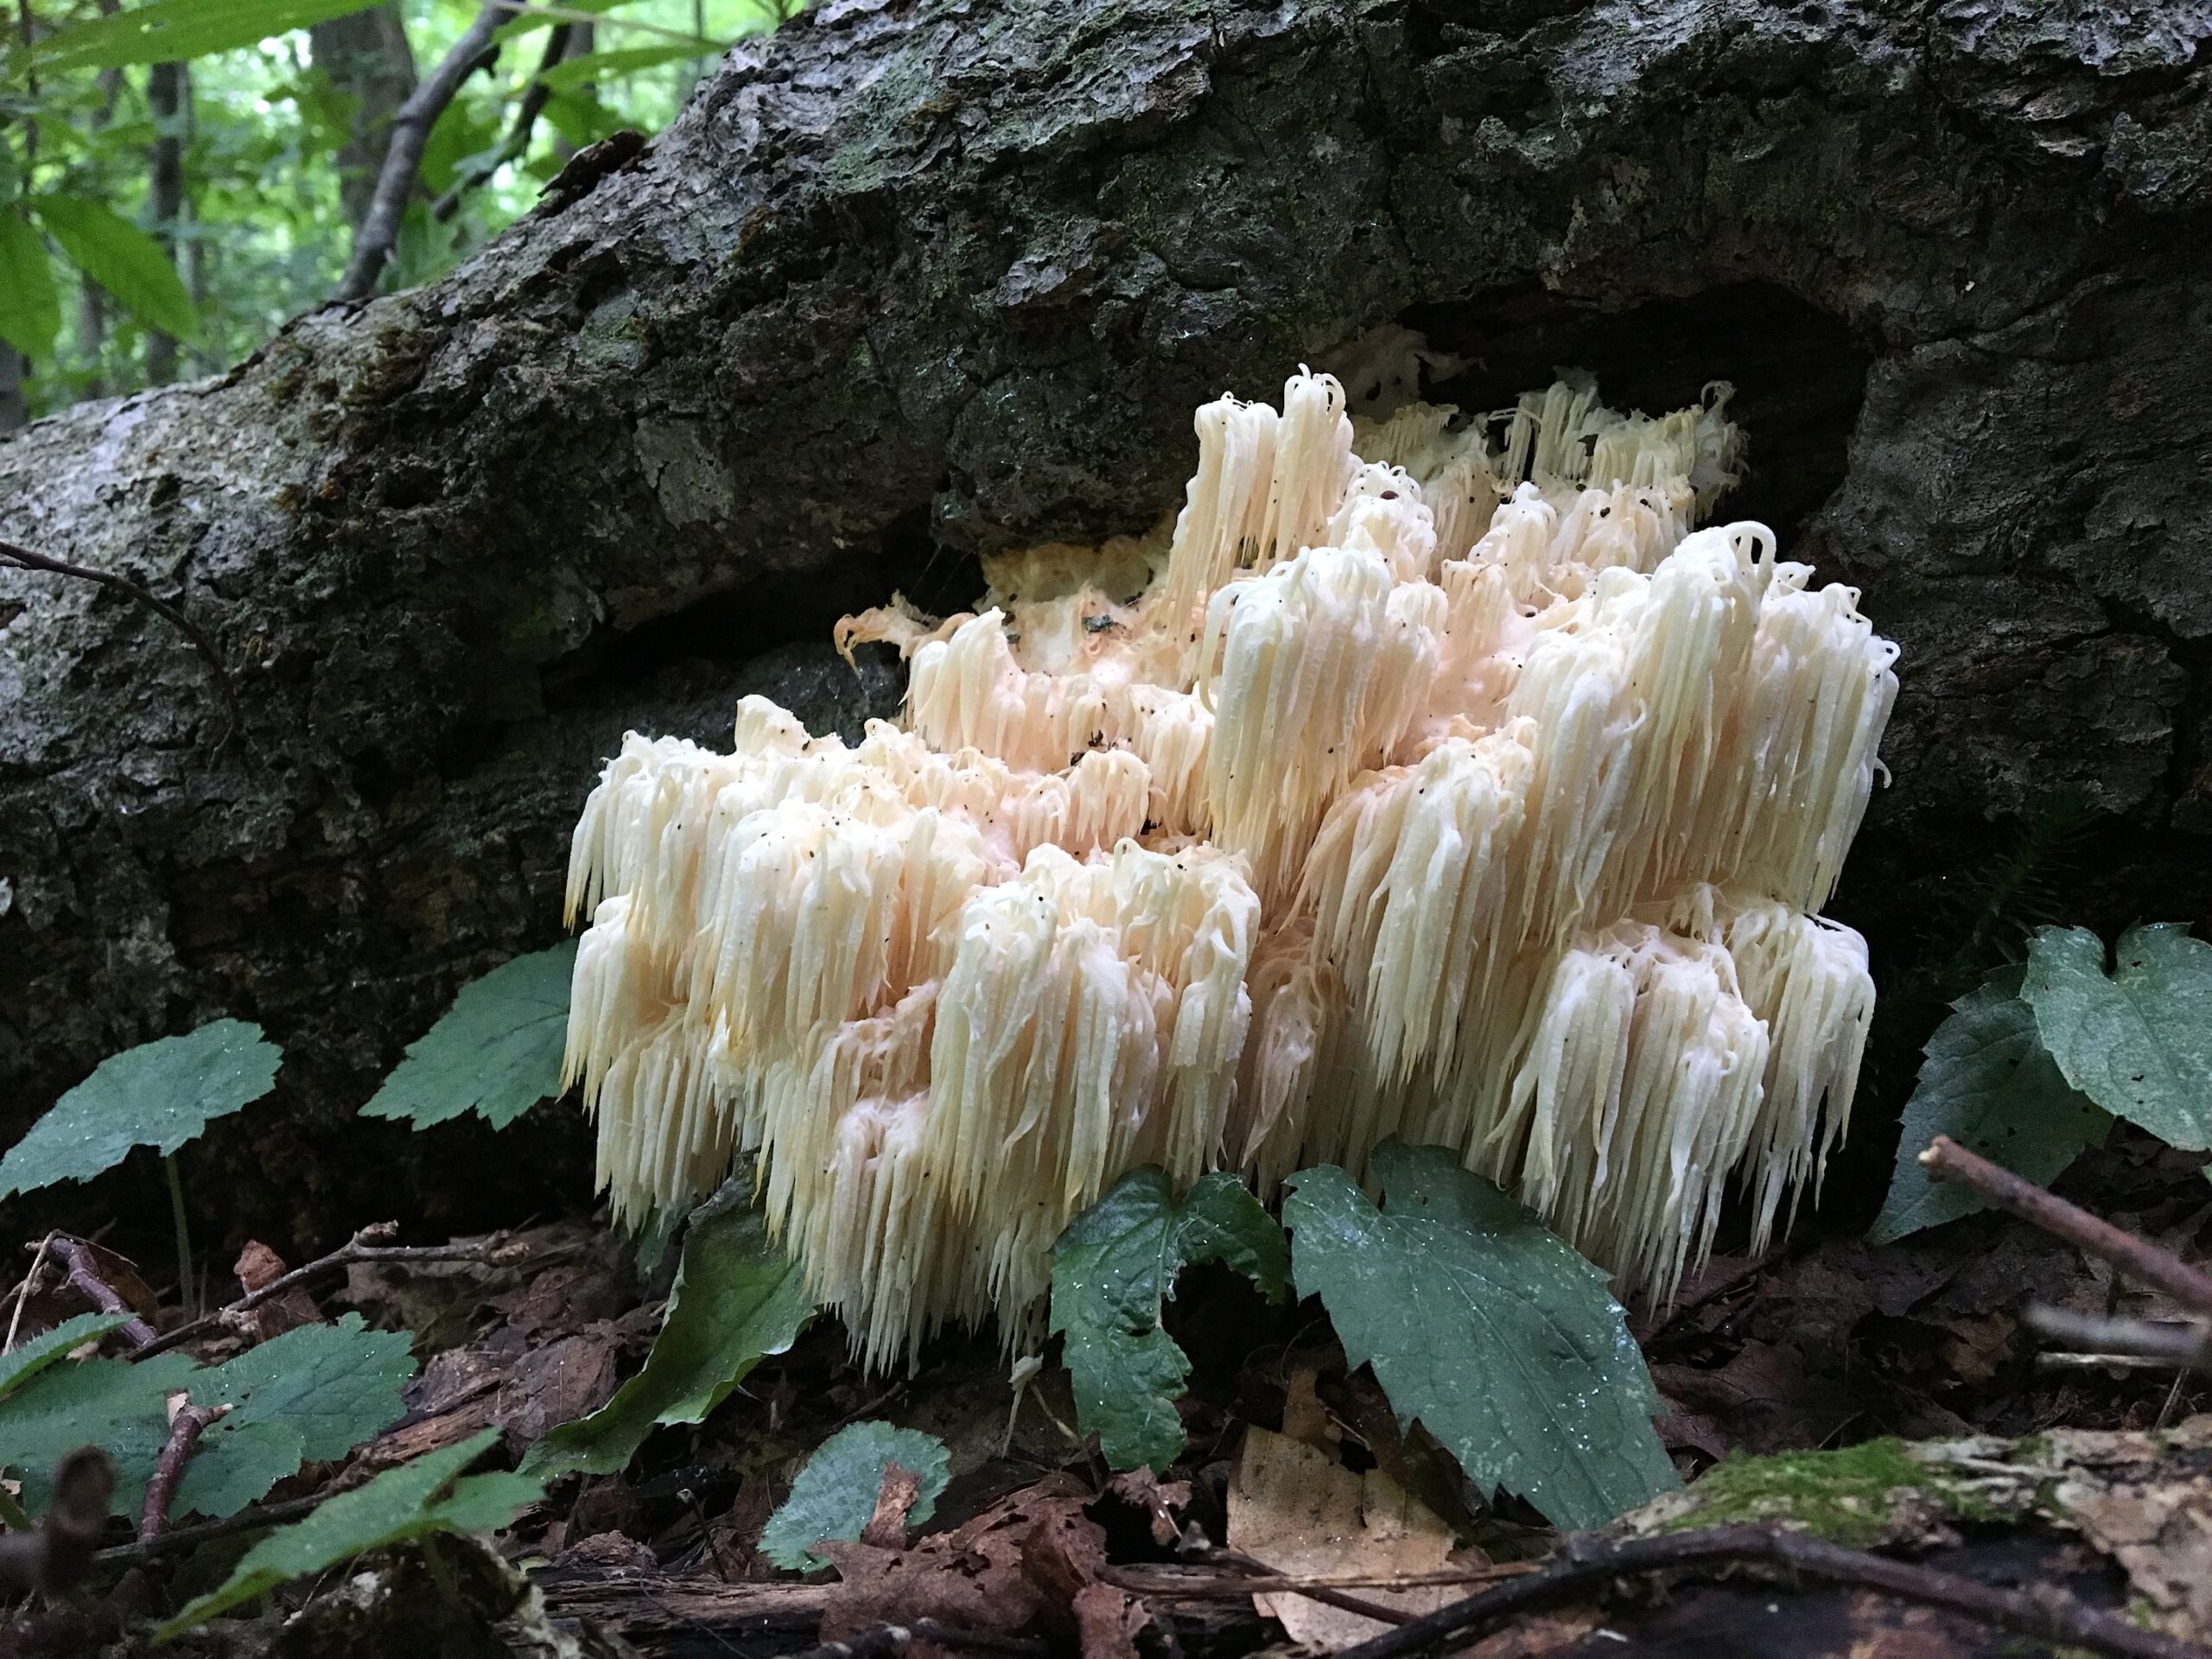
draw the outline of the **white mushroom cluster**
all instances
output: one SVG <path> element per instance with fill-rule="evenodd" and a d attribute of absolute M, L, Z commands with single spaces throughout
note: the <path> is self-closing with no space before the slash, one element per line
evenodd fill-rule
<path fill-rule="evenodd" d="M 631 734 L 591 795 L 573 842 L 569 908 L 590 917 L 575 969 L 567 1067 L 599 1119 L 599 1177 L 621 1217 L 691 1202 L 755 1154 L 771 1215 L 872 1364 L 907 1357 L 941 1324 L 1002 1316 L 1026 1333 L 1061 1228 L 1129 1167 L 1156 1162 L 1179 1182 L 1230 1166 L 1261 1185 L 1324 1160 L 1357 1170 L 1385 1136 L 1446 1145 L 1529 1204 L 1630 1290 L 1665 1299 L 1711 1243 L 1726 1183 L 1741 1177 L 1758 1240 L 1818 1172 L 1847 1118 L 1874 997 L 1863 940 L 1820 917 L 1872 788 L 1896 657 L 1841 586 L 1817 588 L 1756 523 L 1694 528 L 1741 473 L 1743 442 L 1716 388 L 1700 406 L 1656 419 L 1606 410 L 1589 385 L 1565 381 L 1488 420 L 1416 403 L 1374 424 L 1350 419 L 1336 380 L 1301 372 L 1275 408 L 1226 397 L 1197 412 L 1199 465 L 1171 535 L 991 560 L 983 609 L 937 622 L 897 603 L 842 624 L 839 641 L 890 640 L 912 659 L 906 717 L 848 747 L 759 697 L 741 704 L 730 753 Z"/>

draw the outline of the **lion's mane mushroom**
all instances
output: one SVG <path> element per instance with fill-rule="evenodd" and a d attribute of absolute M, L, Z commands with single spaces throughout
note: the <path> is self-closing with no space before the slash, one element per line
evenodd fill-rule
<path fill-rule="evenodd" d="M 1815 588 L 1758 524 L 1693 528 L 1741 474 L 1744 443 L 1717 386 L 1700 406 L 1656 419 L 1608 410 L 1586 381 L 1566 380 L 1487 420 L 1419 403 L 1360 423 L 1330 376 L 1300 373 L 1277 409 L 1226 397 L 1198 411 L 1199 466 L 1172 534 L 987 560 L 984 608 L 940 621 L 895 602 L 841 624 L 838 642 L 889 641 L 912 659 L 906 717 L 847 747 L 757 696 L 741 704 L 730 753 L 631 734 L 591 795 L 573 842 L 569 910 L 584 915 L 566 1067 L 599 1119 L 600 1178 L 622 1218 L 692 1201 L 755 1153 L 770 1212 L 871 1364 L 899 1361 L 943 1323 L 1005 1314 L 1009 1340 L 1027 1337 L 1058 1231 L 1126 1169 L 1156 1161 L 1180 1182 L 1228 1164 L 1263 1185 L 1319 1159 L 1358 1167 L 1386 1135 L 1446 1144 L 1532 1205 L 1622 1283 L 1664 1299 L 1710 1244 L 1726 1182 L 1741 1175 L 1759 1239 L 1819 1171 L 1847 1118 L 1874 997 L 1863 940 L 1820 917 L 1869 798 L 1896 656 L 1841 587 Z"/>

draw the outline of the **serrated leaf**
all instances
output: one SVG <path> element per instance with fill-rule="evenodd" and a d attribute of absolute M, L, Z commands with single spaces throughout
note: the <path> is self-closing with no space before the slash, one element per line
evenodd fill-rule
<path fill-rule="evenodd" d="M 30 54 L 40 72 L 188 60 L 208 54 L 254 46 L 262 40 L 367 9 L 376 0 L 152 0 L 146 3 L 68 26 L 36 42 Z"/>
<path fill-rule="evenodd" d="M 599 1412 L 551 1431 L 530 1451 L 524 1471 L 549 1476 L 574 1471 L 603 1474 L 619 1471 L 655 1427 L 702 1421 L 763 1357 L 786 1351 L 815 1312 L 798 1268 L 769 1236 L 763 1217 L 749 1207 L 751 1182 L 733 1179 L 692 1214 L 664 1321 L 645 1365 Z"/>
<path fill-rule="evenodd" d="M 1906 1105 L 1892 1180 L 1880 1215 L 1867 1236 L 1878 1245 L 1986 1208 L 1986 1203 L 1961 1184 L 1933 1180 L 1916 1159 L 1938 1133 L 2042 1185 L 2055 1179 L 2083 1149 L 2101 1143 L 2110 1128 L 2111 1116 L 2069 1085 L 2038 1037 L 2035 1014 L 2018 994 L 2021 976 L 2015 969 L 1953 1003 L 1954 1012 L 1929 1039 L 1916 1088 Z"/>
<path fill-rule="evenodd" d="M 21 1479 L 23 1506 L 34 1514 L 42 1512 L 51 1499 L 51 1474 L 63 1454 L 87 1444 L 98 1444 L 116 1465 L 118 1506 L 134 1514 L 143 1501 L 143 1488 L 168 1436 L 167 1395 L 185 1388 L 201 1368 L 188 1356 L 172 1351 L 137 1363 L 105 1357 L 46 1366 L 0 1402 L 0 1453 L 9 1471 Z"/>
<path fill-rule="evenodd" d="M 60 302 L 43 238 L 21 214 L 10 207 L 0 206 L 0 339 L 29 359 L 43 360 L 52 347 L 60 325 Z"/>
<path fill-rule="evenodd" d="M 290 1581 L 326 1571 L 370 1551 L 442 1533 L 490 1531 L 508 1522 L 520 1509 L 542 1495 L 542 1484 L 522 1475 L 499 1472 L 456 1479 L 499 1436 L 497 1428 L 487 1428 L 467 1439 L 389 1471 L 354 1491 L 332 1497 L 303 1520 L 270 1533 L 242 1558 L 221 1587 L 195 1600 L 156 1632 L 156 1641 L 165 1641 L 206 1619 Z"/>
<path fill-rule="evenodd" d="M 186 1384 L 194 1405 L 232 1408 L 207 1429 L 176 1491 L 172 1514 L 224 1518 L 255 1501 L 308 1462 L 336 1459 L 385 1428 L 403 1414 L 402 1386 L 416 1371 L 409 1333 L 368 1331 L 359 1314 L 347 1313 L 336 1324 L 305 1325 L 281 1334 L 221 1365 L 199 1373 Z"/>
<path fill-rule="evenodd" d="M 0 1198 L 62 1181 L 87 1179 L 118 1164 L 135 1146 L 150 1145 L 165 1156 L 200 1134 L 208 1122 L 235 1111 L 270 1091 L 283 1052 L 264 1039 L 257 1024 L 223 1019 L 184 1035 L 158 1039 L 113 1055 L 52 1106 L 0 1162 Z"/>
<path fill-rule="evenodd" d="M 944 1443 L 932 1435 L 879 1421 L 855 1423 L 831 1436 L 815 1451 L 795 1479 L 789 1497 L 770 1518 L 760 1537 L 759 1548 L 772 1562 L 790 1571 L 810 1571 L 829 1564 L 810 1554 L 810 1546 L 825 1540 L 858 1540 L 874 1512 L 886 1468 L 893 1462 L 918 1478 L 918 1494 L 906 1517 L 910 1528 L 928 1522 L 949 1480 L 949 1454 Z"/>
<path fill-rule="evenodd" d="M 419 1130 L 474 1110 L 500 1129 L 539 1101 L 558 1094 L 576 943 L 571 939 L 549 950 L 516 957 L 462 988 L 445 1014 L 416 1043 L 361 1111 L 365 1116 L 409 1119 Z"/>
<path fill-rule="evenodd" d="M 35 213 L 72 264 L 105 289 L 137 319 L 183 341 L 197 340 L 201 330 L 197 312 L 167 251 L 155 238 L 98 201 L 58 195 L 44 195 L 34 200 Z"/>
<path fill-rule="evenodd" d="M 2088 930 L 2047 927 L 2039 931 L 2032 947 L 2021 994 L 2034 1012 L 2038 1034 L 2069 1084 L 2105 1109 L 2185 1151 L 2212 1147 L 2212 946 L 2196 939 L 2179 924 L 2133 927 L 2119 941 L 2114 973 L 2107 977 L 2103 944 Z"/>
<path fill-rule="evenodd" d="M 1132 1171 L 1065 1230 L 1054 1247 L 1050 1330 L 1061 1336 L 1081 1428 L 1099 1434 L 1103 1456 L 1116 1470 L 1146 1465 L 1163 1471 L 1182 1451 L 1185 1438 L 1175 1403 L 1185 1390 L 1190 1362 L 1161 1325 L 1163 1306 L 1184 1266 L 1217 1260 L 1245 1275 L 1273 1300 L 1287 1289 L 1289 1254 L 1281 1230 L 1236 1176 L 1219 1172 L 1202 1177 L 1179 1201 L 1162 1169 L 1147 1167 Z"/>
<path fill-rule="evenodd" d="M 1294 1175 L 1284 1213 L 1300 1293 L 1320 1295 L 1351 1364 L 1370 1363 L 1403 1426 L 1418 1419 L 1479 1486 L 1518 1493 L 1562 1529 L 1595 1528 L 1680 1484 L 1650 1421 L 1661 1408 L 1648 1372 L 1604 1275 L 1494 1185 L 1461 1168 L 1447 1148 L 1406 1146 L 1392 1139 L 1376 1147 L 1370 1166 L 1386 1196 L 1379 1211 L 1344 1170 L 1325 1166 Z"/>
<path fill-rule="evenodd" d="M 81 1344 L 103 1336 L 129 1322 L 130 1314 L 79 1314 L 0 1357 L 0 1398 Z"/>

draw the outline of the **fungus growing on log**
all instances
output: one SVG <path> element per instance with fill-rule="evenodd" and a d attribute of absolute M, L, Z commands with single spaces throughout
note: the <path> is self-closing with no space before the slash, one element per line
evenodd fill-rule
<path fill-rule="evenodd" d="M 1198 411 L 1199 466 L 1171 535 L 990 559 L 983 609 L 937 622 L 898 603 L 842 623 L 839 642 L 890 641 L 912 659 L 906 718 L 848 747 L 757 696 L 741 704 L 730 753 L 631 734 L 591 796 L 574 838 L 568 907 L 591 918 L 577 957 L 566 1070 L 599 1118 L 599 1178 L 624 1219 L 693 1201 L 755 1153 L 770 1215 L 871 1364 L 908 1357 L 940 1324 L 1005 1315 L 1009 1340 L 1028 1338 L 1057 1235 L 1128 1168 L 1158 1162 L 1179 1183 L 1229 1166 L 1262 1185 L 1321 1160 L 1358 1169 L 1386 1135 L 1452 1146 L 1635 1291 L 1665 1299 L 1710 1245 L 1726 1182 L 1743 1179 L 1758 1243 L 1819 1172 L 1847 1118 L 1874 997 L 1863 940 L 1819 917 L 1870 797 L 1896 657 L 1841 587 L 1816 588 L 1758 524 L 1694 528 L 1740 476 L 1744 445 L 1717 386 L 1699 406 L 1656 419 L 1606 410 L 1586 382 L 1564 381 L 1487 420 L 1414 404 L 1376 424 L 1353 421 L 1335 379 L 1301 372 L 1275 408 L 1226 397 Z"/>

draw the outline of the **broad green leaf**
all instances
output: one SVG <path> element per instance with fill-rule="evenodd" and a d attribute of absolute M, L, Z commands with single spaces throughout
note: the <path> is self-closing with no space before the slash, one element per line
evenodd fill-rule
<path fill-rule="evenodd" d="M 949 1480 L 949 1454 L 945 1444 L 932 1435 L 879 1421 L 855 1423 L 834 1434 L 816 1450 L 795 1480 L 789 1497 L 770 1518 L 760 1538 L 760 1550 L 779 1567 L 795 1571 L 814 1570 L 828 1564 L 809 1553 L 810 1545 L 826 1540 L 857 1540 L 874 1512 L 886 1468 L 893 1462 L 918 1478 L 918 1495 L 906 1518 L 911 1528 L 927 1522 Z"/>
<path fill-rule="evenodd" d="M 467 1439 L 389 1471 L 355 1490 L 330 1497 L 303 1520 L 269 1534 L 241 1559 L 222 1586 L 194 1601 L 155 1633 L 163 1642 L 220 1612 L 300 1578 L 319 1573 L 367 1552 L 437 1534 L 491 1531 L 507 1523 L 519 1510 L 541 1496 L 541 1483 L 519 1474 L 492 1473 L 456 1479 L 499 1436 L 497 1428 L 487 1428 Z"/>
<path fill-rule="evenodd" d="M 1418 1419 L 1479 1486 L 1518 1493 L 1562 1529 L 1597 1528 L 1679 1483 L 1650 1420 L 1661 1409 L 1655 1388 L 1603 1274 L 1491 1183 L 1460 1168 L 1447 1148 L 1406 1146 L 1393 1139 L 1375 1148 L 1371 1166 L 1386 1195 L 1379 1211 L 1344 1170 L 1325 1166 L 1294 1175 L 1285 1210 L 1299 1291 L 1320 1296 L 1351 1364 L 1370 1363 L 1402 1425 Z"/>
<path fill-rule="evenodd" d="M 59 1181 L 87 1179 L 117 1165 L 137 1146 L 150 1145 L 165 1156 L 200 1135 L 210 1121 L 238 1110 L 270 1091 L 281 1061 L 282 1051 L 264 1039 L 258 1025 L 223 1019 L 184 1035 L 162 1039 L 113 1055 L 58 1101 L 0 1161 L 0 1198 L 40 1189 Z"/>
<path fill-rule="evenodd" d="M 770 1238 L 763 1218 L 749 1207 L 751 1182 L 734 1179 L 692 1214 L 664 1325 L 644 1367 L 598 1413 L 552 1430 L 531 1450 L 524 1471 L 551 1476 L 575 1471 L 604 1475 L 621 1470 L 654 1427 L 702 1421 L 763 1357 L 788 1351 L 815 1311 L 799 1269 Z"/>
<path fill-rule="evenodd" d="M 2119 942 L 2116 970 L 2107 977 L 2104 947 L 2095 934 L 2082 929 L 2044 928 L 2033 943 L 2021 994 L 2034 1012 L 2038 1033 L 2069 1084 L 2107 1110 L 2130 1121 L 2180 1149 L 2212 1148 L 2212 946 L 2191 938 L 2180 924 L 2133 927 Z"/>
<path fill-rule="evenodd" d="M 1102 1452 L 1110 1467 L 1166 1469 L 1182 1451 L 1185 1439 L 1175 1402 L 1185 1391 L 1190 1362 L 1161 1325 L 1162 1307 L 1184 1266 L 1217 1260 L 1243 1274 L 1273 1300 L 1287 1289 L 1289 1256 L 1281 1230 L 1236 1176 L 1223 1172 L 1203 1176 L 1179 1201 L 1162 1169 L 1147 1167 L 1132 1171 L 1065 1230 L 1054 1247 L 1050 1329 L 1065 1337 L 1063 1357 L 1070 1374 L 1080 1427 L 1099 1434 Z"/>
<path fill-rule="evenodd" d="M 254 46 L 264 39 L 366 9 L 376 0 L 152 0 L 146 3 L 68 26 L 36 42 L 30 54 L 41 73 L 78 68 L 100 68 L 184 60 L 213 53 Z"/>
<path fill-rule="evenodd" d="M 1893 1178 L 1882 1211 L 1867 1237 L 1878 1245 L 1986 1208 L 1986 1202 L 1958 1183 L 1936 1181 L 1917 1162 L 1918 1155 L 1938 1133 L 2040 1185 L 2050 1182 L 2085 1148 L 2101 1143 L 2110 1128 L 2110 1116 L 2070 1087 L 2037 1036 L 2035 1015 L 2017 993 L 2021 976 L 2015 969 L 1953 1003 L 1955 1011 L 1929 1039 L 1915 1091 L 1906 1104 Z"/>
<path fill-rule="evenodd" d="M 368 1331 L 359 1314 L 347 1313 L 336 1324 L 305 1325 L 280 1335 L 220 1365 L 199 1373 L 186 1384 L 194 1405 L 232 1408 L 207 1429 L 176 1491 L 172 1514 L 197 1513 L 219 1520 L 255 1501 L 308 1462 L 335 1459 L 378 1433 L 403 1415 L 402 1386 L 416 1371 L 409 1333 Z"/>
<path fill-rule="evenodd" d="M 72 197 L 48 194 L 34 199 L 38 218 L 72 264 L 111 293 L 137 319 L 181 340 L 196 340 L 201 329 L 196 310 L 168 253 L 156 238 L 99 202 Z"/>
<path fill-rule="evenodd" d="M 0 1402 L 0 1454 L 9 1472 L 22 1479 L 23 1506 L 35 1515 L 51 1500 L 51 1475 L 62 1455 L 86 1444 L 98 1444 L 116 1465 L 118 1508 L 135 1514 L 143 1502 L 143 1488 L 168 1436 L 167 1395 L 187 1388 L 201 1368 L 188 1356 L 172 1351 L 139 1363 L 98 1357 L 73 1363 L 48 1364 Z"/>
<path fill-rule="evenodd" d="M 653 45 L 597 51 L 566 60 L 539 72 L 536 79 L 552 91 L 572 93 L 588 85 L 665 64 L 715 54 L 723 48 L 713 44 L 691 45 L 677 41 Z"/>
<path fill-rule="evenodd" d="M 626 125 L 625 118 L 595 99 L 581 94 L 556 93 L 547 99 L 543 113 L 548 123 L 569 145 L 579 149 L 611 135 Z"/>
<path fill-rule="evenodd" d="M 29 359 L 42 361 L 51 349 L 60 324 L 60 302 L 43 238 L 19 212 L 0 205 L 0 339 Z"/>
<path fill-rule="evenodd" d="M 0 1398 L 3 1396 L 86 1342 L 92 1341 L 129 1322 L 129 1314 L 85 1314 L 77 1316 L 0 1357 Z"/>
<path fill-rule="evenodd" d="M 576 944 L 571 940 L 545 950 L 515 958 L 462 988 L 451 1006 L 423 1037 L 410 1046 L 404 1058 L 361 1111 L 365 1116 L 410 1119 L 418 1129 L 448 1121 L 472 1109 L 499 1129 L 539 1101 L 557 1095 Z"/>

